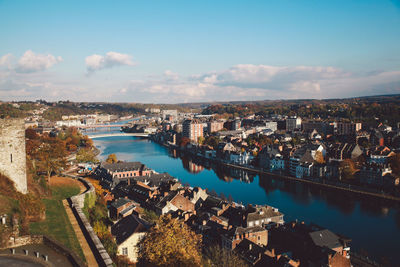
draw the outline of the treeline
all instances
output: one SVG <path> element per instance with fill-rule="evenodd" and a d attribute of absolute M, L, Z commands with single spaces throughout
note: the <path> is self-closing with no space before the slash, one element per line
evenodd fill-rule
<path fill-rule="evenodd" d="M 22 118 L 28 115 L 28 113 L 36 107 L 35 104 L 31 103 L 21 103 L 16 106 L 6 103 L 0 103 L 0 118 Z"/>
<path fill-rule="evenodd" d="M 34 179 L 45 185 L 46 184 L 43 180 L 43 175 L 46 175 L 48 181 L 53 173 L 58 173 L 65 169 L 67 165 L 67 156 L 72 153 L 77 153 L 77 158 L 79 162 L 95 161 L 95 151 L 92 140 L 82 134 L 74 127 L 62 129 L 59 133 L 49 134 L 45 133 L 41 135 L 37 134 L 35 130 L 31 128 L 26 129 L 26 146 L 27 160 Z"/>
<path fill-rule="evenodd" d="M 307 100 L 285 101 L 275 101 L 232 104 L 222 104 L 210 105 L 201 112 L 206 115 L 214 114 L 218 114 L 222 117 L 226 118 L 241 117 L 253 114 L 267 116 L 278 114 L 290 116 L 296 115 L 304 118 L 335 119 L 340 118 L 355 121 L 362 122 L 367 126 L 376 126 L 377 122 L 384 122 L 394 127 L 400 120 L 400 95 L 392 96 L 372 97 L 335 100 Z"/>

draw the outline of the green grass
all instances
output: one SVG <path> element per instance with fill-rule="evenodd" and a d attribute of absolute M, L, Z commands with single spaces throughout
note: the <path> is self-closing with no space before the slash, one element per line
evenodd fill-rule
<path fill-rule="evenodd" d="M 62 200 L 71 196 L 78 194 L 80 190 L 79 186 L 67 185 L 61 186 L 51 186 L 52 194 L 50 198 L 42 200 L 46 207 L 46 221 L 30 223 L 30 230 L 31 234 L 41 234 L 49 236 L 63 244 L 67 247 L 72 250 L 85 261 L 84 255 L 66 212 L 62 203 Z"/>

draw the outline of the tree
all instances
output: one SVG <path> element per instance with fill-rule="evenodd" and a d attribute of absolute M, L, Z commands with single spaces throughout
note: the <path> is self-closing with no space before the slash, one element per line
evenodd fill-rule
<path fill-rule="evenodd" d="M 116 154 L 112 153 L 114 154 L 109 154 L 106 160 L 107 163 L 114 163 L 118 162 Z"/>
<path fill-rule="evenodd" d="M 94 150 L 89 148 L 81 148 L 77 153 L 76 158 L 77 162 L 98 162 L 98 160 L 96 157 Z"/>
<path fill-rule="evenodd" d="M 212 149 L 216 149 L 220 141 L 218 137 L 214 136 L 208 136 L 205 141 L 205 145 L 206 144 L 210 146 L 214 148 Z"/>
<path fill-rule="evenodd" d="M 248 265 L 235 253 L 226 249 L 224 249 L 217 245 L 209 247 L 204 250 L 204 258 L 205 262 L 204 266 L 221 267 L 247 267 Z"/>
<path fill-rule="evenodd" d="M 346 159 L 341 162 L 341 166 L 343 169 L 343 177 L 346 179 L 353 179 L 354 177 L 354 175 L 357 170 L 355 166 L 355 164 L 353 160 L 349 159 Z"/>
<path fill-rule="evenodd" d="M 181 221 L 174 219 L 169 215 L 162 215 L 159 219 L 154 227 L 153 226 L 139 243 L 138 247 L 139 249 L 139 266 L 201 266 L 201 237 L 189 229 L 188 226 Z"/>
<path fill-rule="evenodd" d="M 198 144 L 200 145 L 204 144 L 205 140 L 205 138 L 201 136 L 199 137 L 198 138 Z"/>
<path fill-rule="evenodd" d="M 56 138 L 44 137 L 42 141 L 43 143 L 39 146 L 37 156 L 39 159 L 39 165 L 42 170 L 46 172 L 49 182 L 52 172 L 58 172 L 62 169 L 66 167 L 66 150 L 63 142 Z"/>
<path fill-rule="evenodd" d="M 325 160 L 323 155 L 321 151 L 316 151 L 315 157 L 315 161 L 320 164 L 326 163 L 325 162 Z"/>

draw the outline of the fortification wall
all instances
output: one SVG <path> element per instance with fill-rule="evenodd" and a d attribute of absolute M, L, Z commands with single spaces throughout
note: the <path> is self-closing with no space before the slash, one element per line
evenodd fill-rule
<path fill-rule="evenodd" d="M 26 158 L 25 141 L 25 130 L 24 121 L 21 119 L 0 119 L 0 172 L 9 177 L 15 184 L 16 189 L 24 194 L 27 193 Z"/>

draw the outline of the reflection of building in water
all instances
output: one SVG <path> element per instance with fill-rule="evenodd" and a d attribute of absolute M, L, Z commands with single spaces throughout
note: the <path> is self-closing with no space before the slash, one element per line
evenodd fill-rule
<path fill-rule="evenodd" d="M 169 155 L 174 158 L 178 158 L 178 154 L 176 149 L 172 149 L 170 150 L 169 151 Z"/>
<path fill-rule="evenodd" d="M 250 181 L 250 177 L 248 172 L 241 169 L 235 168 L 230 168 L 230 172 L 231 176 L 235 178 L 240 180 L 241 181 L 248 183 L 250 183 L 252 179 Z"/>
<path fill-rule="evenodd" d="M 200 165 L 194 163 L 186 158 L 182 158 L 182 161 L 183 167 L 191 173 L 197 174 L 204 170 L 204 167 Z"/>

